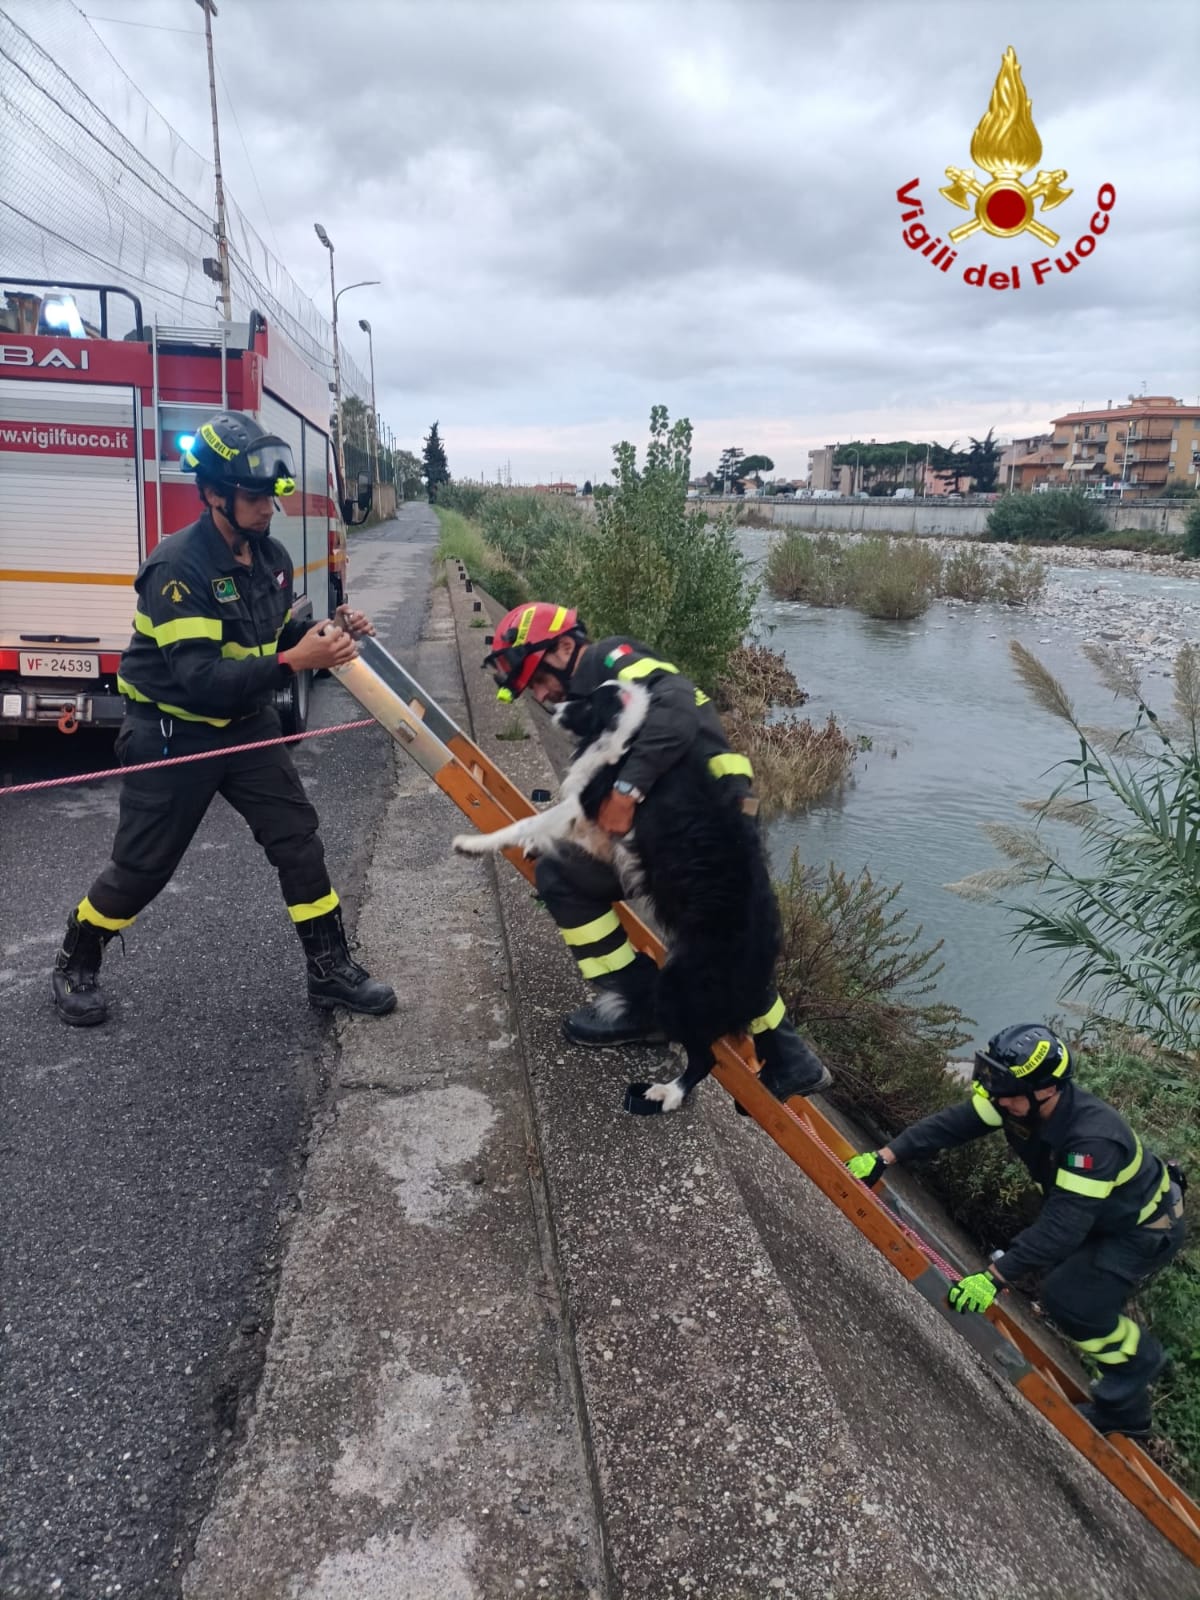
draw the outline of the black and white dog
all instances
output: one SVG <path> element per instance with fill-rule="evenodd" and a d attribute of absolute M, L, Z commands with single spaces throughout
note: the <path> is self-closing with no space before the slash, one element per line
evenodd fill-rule
<path fill-rule="evenodd" d="M 705 758 L 694 751 L 663 773 L 637 810 L 634 830 L 623 839 L 613 840 L 594 820 L 645 717 L 650 695 L 642 685 L 608 682 L 586 697 L 568 700 L 554 709 L 556 720 L 580 741 L 556 806 L 493 833 L 460 835 L 452 842 L 459 853 L 477 855 L 516 846 L 527 855 L 545 855 L 567 842 L 613 864 L 628 895 L 646 893 L 667 936 L 668 955 L 655 991 L 655 1021 L 667 1038 L 684 1046 L 686 1070 L 672 1082 L 629 1086 L 625 1109 L 643 1114 L 676 1109 L 713 1067 L 712 1045 L 725 1034 L 745 1034 L 751 1020 L 766 1012 L 774 999 L 774 971 L 781 945 L 779 915 L 757 828 L 728 784 L 710 774 Z"/>

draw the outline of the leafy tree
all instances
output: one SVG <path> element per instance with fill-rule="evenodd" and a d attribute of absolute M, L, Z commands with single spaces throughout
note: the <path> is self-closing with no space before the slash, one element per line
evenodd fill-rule
<path fill-rule="evenodd" d="M 1191 500 L 1199 498 L 1196 488 L 1186 479 L 1174 478 L 1168 481 L 1161 494 L 1161 498 L 1168 499 L 1184 499 Z"/>
<path fill-rule="evenodd" d="M 1200 559 L 1200 504 L 1191 508 L 1185 520 L 1184 531 L 1184 552 L 1190 559 Z"/>
<path fill-rule="evenodd" d="M 946 486 L 949 491 L 957 493 L 959 481 L 970 476 L 969 454 L 959 450 L 956 442 L 949 447 L 944 447 L 936 443 L 931 446 L 929 453 L 929 468 L 931 475 Z"/>
<path fill-rule="evenodd" d="M 917 464 L 924 456 L 926 447 L 906 440 L 877 443 L 854 442 L 837 448 L 832 463 L 837 467 L 858 467 L 859 486 L 868 492 L 887 493 L 903 479 L 914 472 Z"/>
<path fill-rule="evenodd" d="M 393 471 L 398 496 L 404 500 L 415 500 L 420 492 L 422 475 L 422 465 L 419 459 L 410 451 L 399 449 L 393 453 Z"/>
<path fill-rule="evenodd" d="M 704 511 L 689 512 L 686 495 L 690 473 L 691 423 L 683 418 L 670 425 L 666 407 L 655 406 L 650 415 L 650 441 L 640 470 L 634 445 L 624 441 L 614 447 L 616 485 L 597 504 L 597 536 L 581 548 L 583 563 L 574 595 L 596 638 L 607 632 L 627 632 L 650 643 L 711 693 L 752 620 L 755 594 L 730 516 L 711 521 Z"/>
<path fill-rule="evenodd" d="M 757 477 L 761 472 L 774 472 L 774 463 L 767 455 L 757 454 L 745 457 L 739 463 L 737 475 L 741 480 L 753 475 Z"/>
<path fill-rule="evenodd" d="M 590 497 L 593 493 L 593 486 L 591 480 L 589 479 L 584 482 L 582 493 L 586 497 Z"/>
<path fill-rule="evenodd" d="M 440 486 L 450 481 L 450 473 L 442 441 L 439 435 L 438 424 L 436 419 L 424 441 L 422 473 L 427 489 L 429 501 L 433 503 L 437 498 L 437 492 Z"/>
<path fill-rule="evenodd" d="M 994 429 L 990 428 L 982 442 L 972 437 L 970 450 L 966 453 L 968 473 L 971 479 L 972 493 L 994 493 L 998 475 L 1001 446 L 993 440 Z"/>
<path fill-rule="evenodd" d="M 725 485 L 736 486 L 739 476 L 739 466 L 742 460 L 744 452 L 738 447 L 727 447 L 722 453 L 717 470 L 716 476 L 723 489 Z"/>

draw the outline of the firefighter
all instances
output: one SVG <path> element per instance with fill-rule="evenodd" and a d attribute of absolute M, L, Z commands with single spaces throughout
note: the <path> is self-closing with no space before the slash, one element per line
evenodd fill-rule
<path fill-rule="evenodd" d="M 602 804 L 596 821 L 613 837 L 623 837 L 633 826 L 637 810 L 661 775 L 698 743 L 712 771 L 752 808 L 750 761 L 729 749 L 721 721 L 707 695 L 642 643 L 622 635 L 592 643 L 574 608 L 534 601 L 511 610 L 498 625 L 484 666 L 493 668 L 501 700 L 511 701 L 527 689 L 543 707 L 590 693 L 609 680 L 641 683 L 651 697 L 645 721 L 632 742 L 619 779 Z M 625 893 L 613 868 L 576 848 L 568 847 L 536 863 L 536 887 L 585 979 L 599 990 L 598 1002 L 577 1008 L 563 1020 L 564 1033 L 573 1043 L 591 1047 L 664 1042 L 654 1027 L 653 1006 L 657 967 L 647 955 L 634 951 L 612 907 Z M 751 1026 L 766 1086 L 781 1100 L 822 1090 L 833 1082 L 828 1070 L 788 1019 L 778 994 Z"/>
<path fill-rule="evenodd" d="M 1150 1433 L 1150 1389 L 1167 1360 L 1160 1342 L 1124 1312 L 1127 1298 L 1174 1258 L 1184 1243 L 1183 1174 L 1146 1149 L 1116 1109 L 1075 1085 L 1070 1051 L 1051 1029 L 1032 1023 L 1002 1029 L 976 1057 L 971 1098 L 922 1119 L 880 1150 L 856 1155 L 847 1164 L 852 1175 L 873 1186 L 890 1165 L 924 1158 L 1000 1129 L 1046 1198 L 1039 1215 L 986 1270 L 964 1277 L 949 1290 L 949 1304 L 959 1312 L 985 1312 L 1004 1285 L 1029 1274 L 1043 1274 L 1039 1297 L 1044 1311 L 1102 1372 L 1081 1412 L 1098 1430 L 1140 1437 Z"/>
<path fill-rule="evenodd" d="M 125 767 L 204 751 L 211 759 L 128 776 L 122 782 L 119 820 L 111 859 L 71 914 L 52 976 L 53 1001 L 63 1021 L 78 1027 L 103 1023 L 108 1009 L 97 979 L 104 949 L 169 882 L 214 796 L 219 793 L 245 818 L 274 868 L 306 957 L 309 1000 L 318 1007 L 382 1014 L 393 1010 L 397 999 L 391 987 L 372 978 L 349 954 L 339 902 L 327 872 L 317 819 L 285 745 L 228 756 L 227 748 L 281 735 L 281 724 L 271 698 L 299 672 L 339 666 L 356 654 L 352 636 L 375 631 L 362 612 L 344 612 L 345 629 L 329 630 L 292 619 L 293 565 L 285 548 L 268 533 L 278 497 L 295 492 L 291 448 L 244 413 L 222 411 L 203 423 L 182 460 L 194 472 L 204 510 L 196 522 L 160 542 L 138 572 L 134 633 L 120 664 L 118 685 L 128 704 L 115 749 Z M 232 881 L 225 886 L 232 910 L 245 890 Z"/>

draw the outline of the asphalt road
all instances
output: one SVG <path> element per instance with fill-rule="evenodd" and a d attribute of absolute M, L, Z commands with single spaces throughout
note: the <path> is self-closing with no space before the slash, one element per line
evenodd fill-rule
<path fill-rule="evenodd" d="M 332 1030 L 305 1002 L 301 951 L 284 913 L 276 878 L 239 817 L 218 799 L 172 884 L 107 954 L 103 975 L 113 1011 L 105 1028 L 71 1031 L 54 1015 L 48 976 L 66 916 L 106 858 L 116 820 L 117 784 L 110 782 L 0 800 L 0 1537 L 1 1600 L 178 1595 L 180 1572 L 237 1425 L 239 1406 L 257 1383 L 288 1220 L 294 1206 L 308 1132 L 326 1083 Z M 387 735 L 374 727 L 301 745 L 295 759 L 319 813 L 333 880 L 345 901 L 350 926 L 396 758 Z M 427 606 L 436 525 L 429 507 L 416 505 L 351 541 L 350 598 L 374 617 L 382 641 L 403 660 L 418 638 Z M 42 734 L 0 747 L 0 785 L 111 766 L 111 739 Z M 315 684 L 310 728 L 364 714 L 332 679 Z"/>

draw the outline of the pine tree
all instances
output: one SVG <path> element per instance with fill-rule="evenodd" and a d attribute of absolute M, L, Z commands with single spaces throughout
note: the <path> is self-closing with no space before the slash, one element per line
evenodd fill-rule
<path fill-rule="evenodd" d="M 428 498 L 431 503 L 436 501 L 438 488 L 451 480 L 444 448 L 438 430 L 438 423 L 435 419 L 429 434 L 425 437 L 422 464 L 422 476 L 426 483 Z"/>

